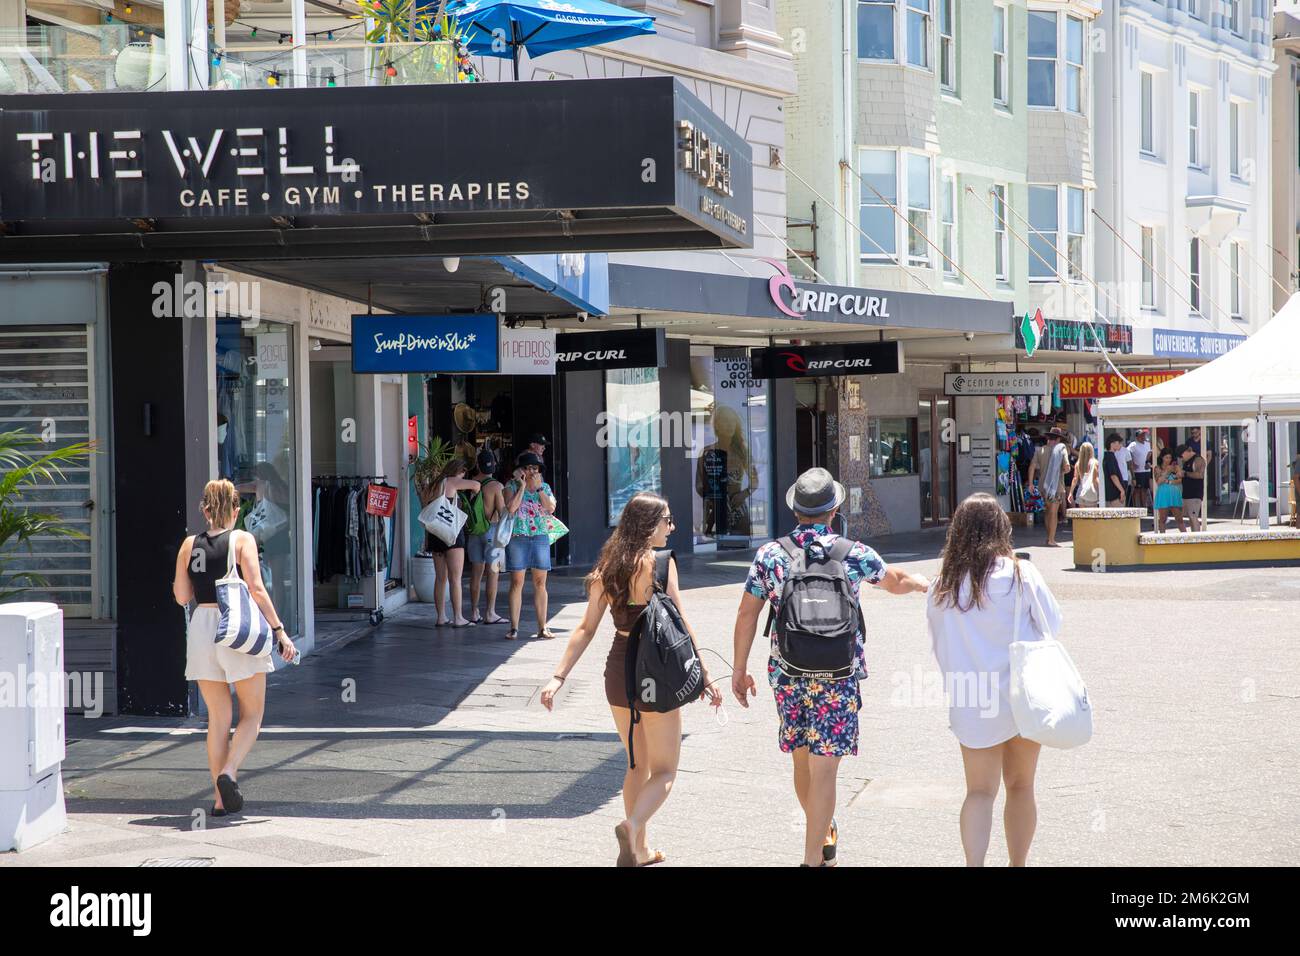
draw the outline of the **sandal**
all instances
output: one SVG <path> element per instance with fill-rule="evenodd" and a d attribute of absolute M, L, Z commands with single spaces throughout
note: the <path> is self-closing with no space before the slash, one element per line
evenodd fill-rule
<path fill-rule="evenodd" d="M 518 639 L 518 629 L 512 627 L 508 632 L 504 639 L 513 641 Z"/>
<path fill-rule="evenodd" d="M 544 628 L 535 635 L 533 635 L 537 638 L 550 640 L 556 638 L 557 635 L 549 630 Z"/>
<path fill-rule="evenodd" d="M 483 618 L 482 613 L 476 610 L 473 618 L 468 622 L 471 624 L 478 624 L 483 623 Z"/>
<path fill-rule="evenodd" d="M 223 808 L 218 808 L 214 802 L 209 815 L 214 818 L 221 818 L 228 815 L 228 811 Z"/>
<path fill-rule="evenodd" d="M 625 821 L 617 825 L 614 830 L 619 847 L 619 852 L 616 863 L 616 867 L 636 867 L 636 859 L 631 840 L 631 832 L 629 824 Z"/>
<path fill-rule="evenodd" d="M 485 619 L 481 622 L 486 625 L 495 625 L 503 623 L 507 623 L 508 619 L 503 617 L 498 616 L 491 619 Z"/>
<path fill-rule="evenodd" d="M 665 854 L 660 850 L 653 850 L 650 859 L 644 862 L 636 864 L 639 867 L 646 867 L 656 865 L 665 862 L 666 858 Z"/>
<path fill-rule="evenodd" d="M 838 831 L 837 824 L 833 817 L 827 839 L 822 849 L 823 865 L 830 866 L 836 865 L 837 861 Z"/>
<path fill-rule="evenodd" d="M 226 774 L 222 774 L 217 777 L 216 785 L 224 807 L 228 813 L 237 813 L 241 811 L 243 806 L 243 798 L 236 781 Z"/>

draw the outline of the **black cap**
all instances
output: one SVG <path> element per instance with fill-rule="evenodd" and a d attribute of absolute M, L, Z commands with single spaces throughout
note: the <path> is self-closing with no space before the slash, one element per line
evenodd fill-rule
<path fill-rule="evenodd" d="M 531 452 L 523 452 L 517 458 L 516 463 L 517 467 L 525 467 L 531 465 L 541 467 L 543 463 L 542 458 Z"/>
<path fill-rule="evenodd" d="M 480 472 L 487 474 L 491 474 L 497 470 L 497 463 L 496 456 L 489 449 L 483 449 L 477 456 L 477 466 Z"/>
<path fill-rule="evenodd" d="M 540 432 L 532 435 L 529 441 L 530 444 L 539 444 L 547 447 L 550 443 L 548 439 Z"/>

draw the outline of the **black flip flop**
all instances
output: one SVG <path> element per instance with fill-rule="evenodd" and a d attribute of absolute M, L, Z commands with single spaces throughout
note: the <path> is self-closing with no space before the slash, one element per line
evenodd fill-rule
<path fill-rule="evenodd" d="M 228 813 L 237 813 L 241 811 L 243 806 L 243 798 L 236 781 L 226 774 L 220 774 L 217 779 L 216 784 L 222 800 L 223 806 Z"/>
<path fill-rule="evenodd" d="M 210 815 L 215 818 L 221 818 L 228 815 L 228 811 L 223 808 L 217 808 L 215 801 L 210 811 Z"/>
<path fill-rule="evenodd" d="M 839 835 L 836 821 L 832 818 L 829 834 L 830 842 L 823 845 L 822 852 L 824 866 L 834 866 L 837 861 L 837 851 Z"/>

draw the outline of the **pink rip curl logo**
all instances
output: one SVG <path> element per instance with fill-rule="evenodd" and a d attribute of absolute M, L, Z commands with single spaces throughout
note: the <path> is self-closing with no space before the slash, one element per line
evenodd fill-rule
<path fill-rule="evenodd" d="M 791 304 L 796 300 L 798 293 L 794 278 L 789 272 L 785 264 L 773 259 L 762 259 L 777 270 L 778 274 L 769 280 L 769 294 L 777 308 L 786 315 L 795 318 L 802 318 L 804 314 L 794 310 L 791 306 L 786 304 L 781 294 L 780 290 L 784 288 L 789 290 Z"/>

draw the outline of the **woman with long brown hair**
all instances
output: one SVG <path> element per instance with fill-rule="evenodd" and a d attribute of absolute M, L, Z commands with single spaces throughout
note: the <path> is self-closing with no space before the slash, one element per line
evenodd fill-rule
<path fill-rule="evenodd" d="M 182 606 L 194 605 L 188 619 L 185 679 L 196 681 L 207 708 L 207 752 L 215 793 L 212 815 L 219 817 L 242 810 L 244 800 L 237 783 L 239 769 L 258 737 L 265 705 L 266 674 L 275 668 L 269 657 L 256 657 L 215 643 L 220 617 L 215 583 L 226 575 L 231 562 L 237 566 L 252 599 L 271 626 L 283 660 L 292 661 L 296 649 L 288 637 L 263 582 L 256 541 L 248 531 L 233 531 L 240 505 L 238 494 L 230 480 L 208 481 L 200 504 L 209 529 L 184 539 L 176 559 L 173 587 L 175 601 Z M 231 738 L 231 686 L 239 703 L 239 722 Z"/>
<path fill-rule="evenodd" d="M 941 568 L 927 598 L 927 620 L 934 653 L 944 675 L 951 729 L 960 743 L 968 791 L 960 813 L 961 838 L 968 866 L 983 866 L 989 843 L 993 806 L 1002 778 L 1007 790 L 1004 823 L 1011 866 L 1025 865 L 1036 826 L 1034 779 L 1040 744 L 1020 737 L 1010 705 L 1010 643 L 1017 632 L 1021 641 L 1033 641 L 1057 633 L 1061 619 L 1060 608 L 1038 571 L 1027 561 L 1019 561 L 1013 552 L 1011 523 L 995 497 L 982 493 L 969 496 L 953 513 L 941 559 Z"/>
<path fill-rule="evenodd" d="M 636 494 L 625 506 L 616 529 L 604 545 L 595 566 L 586 579 L 588 603 L 582 622 L 574 629 L 554 675 L 542 691 L 541 702 L 550 711 L 556 695 L 594 637 L 607 608 L 611 613 L 616 631 L 604 672 L 605 693 L 619 733 L 626 750 L 632 714 L 625 681 L 628 638 L 655 587 L 655 550 L 665 547 L 674 522 L 666 500 L 658 495 L 645 492 Z M 663 862 L 664 854 L 648 849 L 646 823 L 665 801 L 674 783 L 680 755 L 681 709 L 664 713 L 642 712 L 634 730 L 633 747 L 639 758 L 636 767 L 625 770 L 623 793 L 626 818 L 614 828 L 619 847 L 618 866 L 645 866 Z M 680 610 L 682 606 L 675 562 L 669 561 L 666 592 Z M 716 707 L 721 705 L 721 693 L 712 686 L 706 666 L 703 670 L 704 696 Z M 682 619 L 694 640 L 694 634 L 683 613 Z"/>

